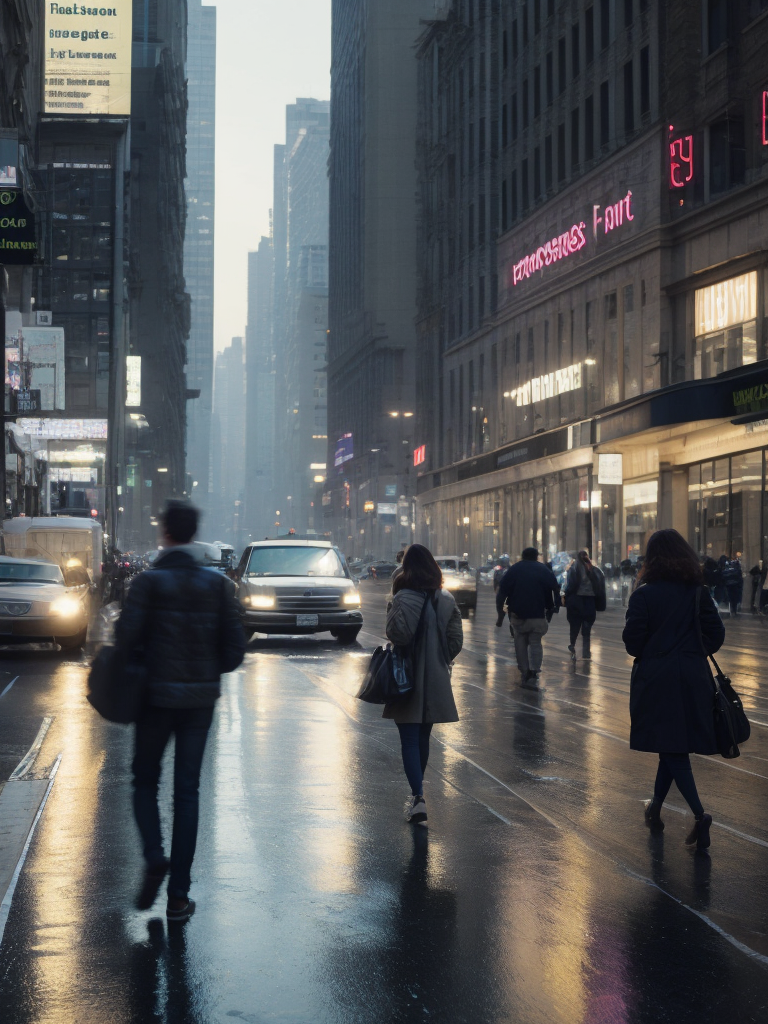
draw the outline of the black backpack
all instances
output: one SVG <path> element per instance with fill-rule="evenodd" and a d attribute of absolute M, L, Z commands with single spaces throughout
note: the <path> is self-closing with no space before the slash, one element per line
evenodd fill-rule
<path fill-rule="evenodd" d="M 605 578 L 601 570 L 593 565 L 591 570 L 588 573 L 590 581 L 592 585 L 595 597 L 595 605 L 596 611 L 601 612 L 605 611 L 607 607 L 607 602 Z"/>

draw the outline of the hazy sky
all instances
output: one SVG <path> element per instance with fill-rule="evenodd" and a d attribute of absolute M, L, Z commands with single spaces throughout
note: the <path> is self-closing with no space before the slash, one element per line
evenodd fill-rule
<path fill-rule="evenodd" d="M 257 247 L 260 237 L 269 233 L 269 211 L 272 205 L 273 144 L 285 141 L 285 106 L 299 97 L 330 98 L 330 44 L 331 0 L 217 0 L 216 190 L 215 263 L 215 350 L 223 349 L 233 336 L 244 334 L 247 304 L 247 252 Z"/>

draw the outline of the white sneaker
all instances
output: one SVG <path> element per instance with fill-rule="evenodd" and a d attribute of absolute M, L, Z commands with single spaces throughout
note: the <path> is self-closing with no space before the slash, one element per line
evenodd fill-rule
<path fill-rule="evenodd" d="M 426 803 L 423 795 L 415 796 L 412 795 L 407 798 L 404 809 L 406 821 L 411 824 L 427 825 L 427 814 Z"/>

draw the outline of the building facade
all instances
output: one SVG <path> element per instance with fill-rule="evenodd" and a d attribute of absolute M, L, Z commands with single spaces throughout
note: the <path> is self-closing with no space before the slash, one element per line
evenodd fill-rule
<path fill-rule="evenodd" d="M 371 0 L 333 0 L 332 15 L 329 291 L 328 394 L 328 481 L 322 497 L 324 519 L 338 544 L 349 554 L 391 554 L 410 538 L 413 519 L 412 428 L 415 407 L 416 295 L 416 211 L 417 67 L 413 48 L 426 20 L 440 7 L 429 0 L 396 0 L 382 5 Z"/>
<path fill-rule="evenodd" d="M 273 323 L 274 319 L 273 296 L 274 267 L 272 238 L 262 236 L 258 250 L 248 253 L 248 296 L 246 336 L 246 458 L 245 520 L 249 539 L 255 540 L 274 535 L 276 491 L 275 477 L 277 456 L 275 445 L 275 356 L 273 342 Z"/>
<path fill-rule="evenodd" d="M 187 386 L 193 397 L 187 402 L 187 489 L 197 504 L 207 513 L 209 483 L 210 421 L 212 411 L 214 339 L 215 132 L 216 7 L 202 5 L 201 0 L 188 0 L 187 80 L 188 107 L 187 116 L 187 177 L 185 183 L 187 219 L 184 247 L 184 277 L 191 301 L 189 338 L 187 344 Z"/>
<path fill-rule="evenodd" d="M 273 343 L 275 378 L 275 437 L 278 450 L 284 455 L 274 465 L 275 507 L 283 507 L 290 518 L 282 525 L 302 535 L 314 531 L 314 501 L 318 483 L 324 482 L 327 440 L 325 384 L 327 297 L 329 101 L 301 98 L 286 108 L 286 143 L 275 147 L 274 216 L 273 250 L 274 266 Z"/>
<path fill-rule="evenodd" d="M 228 542 L 238 548 L 244 546 L 248 540 L 244 515 L 245 510 L 246 466 L 246 412 L 245 349 L 243 337 L 233 337 L 229 346 L 216 355 L 214 377 L 214 395 L 212 429 L 211 465 L 212 497 L 209 521 L 205 529 L 205 539 Z"/>
<path fill-rule="evenodd" d="M 768 232 L 768 148 L 764 131 L 765 83 L 759 55 L 768 31 L 757 5 L 588 1 L 579 3 L 454 2 L 446 19 L 427 27 L 418 52 L 421 112 L 419 333 L 423 355 L 415 444 L 424 446 L 418 471 L 419 536 L 434 549 L 467 551 L 475 564 L 536 545 L 548 560 L 586 546 L 603 565 L 638 556 L 656 527 L 675 526 L 703 556 L 740 555 L 746 569 L 767 555 L 765 483 L 768 412 L 768 338 L 763 310 Z"/>
<path fill-rule="evenodd" d="M 126 409 L 126 489 L 124 542 L 134 548 L 151 548 L 156 538 L 155 520 L 168 498 L 186 495 L 185 433 L 188 392 L 185 371 L 190 323 L 190 297 L 184 286 L 184 245 L 187 205 L 185 192 L 187 95 L 185 67 L 186 63 L 187 7 L 185 0 L 166 0 L 150 5 L 134 0 L 130 169 L 130 250 L 128 274 L 130 331 L 128 356 L 136 359 L 140 382 L 140 404 Z"/>

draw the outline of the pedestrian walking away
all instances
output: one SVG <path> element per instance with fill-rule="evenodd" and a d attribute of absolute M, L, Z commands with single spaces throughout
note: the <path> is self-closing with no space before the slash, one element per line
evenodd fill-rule
<path fill-rule="evenodd" d="M 383 716 L 396 722 L 400 735 L 403 765 L 411 790 L 405 805 L 405 819 L 412 824 L 427 825 L 427 810 L 423 790 L 423 779 L 428 763 L 430 734 L 434 724 L 457 722 L 459 718 L 452 690 L 451 679 L 452 664 L 463 647 L 463 635 L 461 615 L 450 592 L 442 588 L 442 573 L 430 551 L 421 544 L 413 544 L 406 550 L 402 565 L 403 569 L 393 584 L 394 596 L 386 621 L 386 635 L 393 644 L 404 647 L 412 646 L 413 690 L 403 701 L 385 705 Z"/>
<path fill-rule="evenodd" d="M 394 596 L 394 584 L 396 579 L 402 574 L 403 570 L 402 565 L 405 553 L 405 549 L 401 549 L 396 553 L 395 560 L 397 564 L 390 578 L 390 591 L 387 598 L 387 613 L 390 610 Z"/>
<path fill-rule="evenodd" d="M 504 621 L 505 605 L 510 621 L 510 629 L 514 642 L 518 668 L 521 674 L 521 686 L 528 689 L 538 689 L 538 679 L 543 659 L 542 637 L 546 634 L 553 614 L 560 610 L 560 587 L 552 570 L 538 561 L 539 551 L 531 546 L 522 551 L 521 560 L 510 567 L 501 579 L 496 597 L 497 615 L 497 627 L 501 627 Z"/>
<path fill-rule="evenodd" d="M 578 554 L 568 572 L 564 594 L 564 601 L 570 630 L 569 651 L 573 660 L 577 660 L 576 643 L 580 633 L 582 638 L 582 659 L 591 660 L 591 631 L 596 619 L 596 612 L 606 610 L 606 591 L 604 577 L 601 570 L 592 563 L 587 552 L 583 549 Z"/>
<path fill-rule="evenodd" d="M 197 530 L 198 511 L 184 502 L 171 501 L 161 520 L 161 552 L 151 569 L 138 576 L 128 592 L 115 633 L 115 645 L 126 657 L 141 649 L 147 676 L 147 700 L 135 726 L 135 755 L 133 761 L 134 813 L 143 844 L 145 875 L 137 901 L 139 910 L 151 907 L 166 876 L 169 872 L 167 915 L 169 922 L 183 923 L 194 913 L 195 903 L 189 899 L 190 877 L 198 830 L 198 788 L 204 752 L 216 701 L 220 694 L 220 675 L 238 668 L 245 654 L 245 638 L 236 604 L 234 584 L 223 574 L 206 569 L 197 560 L 192 540 Z M 175 737 L 173 825 L 170 861 L 165 855 L 161 833 L 158 792 L 163 754 L 171 735 Z"/>
<path fill-rule="evenodd" d="M 646 562 L 627 610 L 623 639 L 627 652 L 635 658 L 630 685 L 630 749 L 656 752 L 659 760 L 653 796 L 646 804 L 645 821 L 654 830 L 664 829 L 660 812 L 673 780 L 696 818 L 685 844 L 705 850 L 710 844 L 711 815 L 705 812 L 696 787 L 689 754 L 718 754 L 713 715 L 714 684 L 706 656 L 717 652 L 724 642 L 725 630 L 694 551 L 676 530 L 666 529 L 655 532 L 648 541 Z"/>

